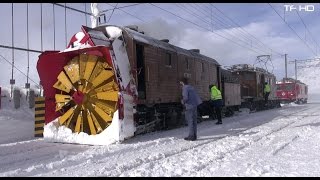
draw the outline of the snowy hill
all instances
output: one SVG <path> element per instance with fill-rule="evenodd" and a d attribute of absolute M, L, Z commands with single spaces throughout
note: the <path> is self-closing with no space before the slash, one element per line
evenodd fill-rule
<path fill-rule="evenodd" d="M 320 67 L 311 67 L 307 68 L 297 69 L 297 79 L 301 81 L 308 85 L 309 95 L 309 102 L 320 102 Z M 312 62 L 309 62 L 305 65 L 312 66 L 320 65 L 320 63 L 316 61 Z M 294 78 L 296 77 L 291 77 Z"/>

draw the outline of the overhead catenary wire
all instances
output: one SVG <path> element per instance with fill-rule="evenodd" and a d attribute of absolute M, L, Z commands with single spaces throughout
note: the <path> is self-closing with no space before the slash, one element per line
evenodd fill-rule
<path fill-rule="evenodd" d="M 256 42 L 259 42 L 264 46 L 271 50 L 271 51 L 276 53 L 277 54 L 281 56 L 283 56 L 283 54 L 276 51 L 269 47 L 255 36 L 250 33 L 244 29 L 236 22 L 231 18 L 228 16 L 221 10 L 215 6 L 211 3 L 209 4 L 213 7 L 228 19 L 234 24 L 238 27 L 245 33 L 243 34 L 248 34 L 249 36 L 247 37 L 254 37 L 252 38 L 258 41 Z"/>
<path fill-rule="evenodd" d="M 82 10 L 76 9 L 65 5 L 67 4 L 65 2 L 64 5 L 57 3 L 51 3 L 53 4 L 67 9 L 78 12 L 89 15 L 90 15 L 92 14 L 84 11 L 80 11 Z"/>
<path fill-rule="evenodd" d="M 85 12 L 85 20 L 86 26 L 88 26 L 87 23 L 87 13 L 86 15 L 87 11 L 87 7 L 85 2 L 84 4 Z"/>
<path fill-rule="evenodd" d="M 302 22 L 305 27 L 305 28 L 309 33 L 311 37 L 311 38 L 313 41 L 314 43 L 315 41 L 316 49 L 316 53 L 317 55 L 317 51 L 319 48 L 318 43 L 317 42 L 310 31 L 307 27 L 307 26 L 300 15 L 298 11 L 299 10 L 294 11 L 296 12 Z"/>
<path fill-rule="evenodd" d="M 23 48 L 19 47 L 15 47 L 3 45 L 0 45 L 0 48 L 4 48 L 14 50 L 12 49 L 16 50 L 27 51 L 39 53 L 42 53 L 43 51 L 32 49 Z"/>
<path fill-rule="evenodd" d="M 196 7 L 198 12 L 203 12 L 201 13 L 205 15 L 205 12 L 212 14 L 212 7 L 213 7 L 217 10 L 223 15 L 228 18 L 229 22 L 230 21 L 238 27 L 240 28 L 238 29 L 234 28 L 234 30 L 242 34 L 243 35 L 237 34 L 237 38 L 240 38 L 241 36 L 252 44 L 250 45 L 253 46 L 251 41 L 257 41 L 261 42 L 255 45 L 256 49 L 260 49 L 258 47 L 262 48 L 263 49 L 269 49 L 270 51 L 271 52 L 264 50 L 259 50 L 262 51 L 268 54 L 273 51 L 272 50 L 272 49 L 267 47 L 267 45 L 266 45 L 254 36 L 243 29 L 240 25 L 235 22 L 224 13 L 223 12 L 223 11 L 218 9 L 218 8 L 211 4 L 210 8 L 206 6 L 204 7 L 208 9 L 205 9 L 200 6 L 201 5 L 195 4 Z M 225 25 L 224 27 L 232 28 L 233 26 L 227 23 L 227 21 L 221 16 L 217 14 L 216 14 L 218 18 L 216 18 L 217 25 L 218 24 L 222 24 Z M 250 37 L 251 36 L 255 38 L 255 40 L 254 40 Z M 277 53 L 281 56 L 283 55 L 281 53 Z M 219 17 L 220 18 L 222 19 L 220 21 Z M 259 44 L 262 43 L 263 45 Z M 197 8 L 198 6 L 199 8 L 199 9 Z M 220 22 L 218 23 L 217 21 L 218 21 Z M 249 36 L 247 34 L 251 35 Z"/>
<path fill-rule="evenodd" d="M 300 37 L 297 33 L 284 19 L 275 9 L 270 3 L 268 3 L 269 5 L 274 11 L 285 23 L 295 34 L 306 46 L 310 49 L 315 56 L 316 56 L 316 54 L 310 46 Z"/>
<path fill-rule="evenodd" d="M 129 15 L 138 19 L 141 21 L 145 22 L 147 21 L 143 20 L 140 18 L 131 14 L 132 13 L 129 13 L 121 9 L 119 9 L 121 11 L 127 14 L 129 14 Z M 243 46 L 237 43 L 236 42 L 229 39 L 225 37 L 220 35 L 221 34 L 218 34 L 219 36 L 224 38 L 230 41 L 231 41 L 236 44 L 240 46 L 240 47 L 244 47 Z M 201 28 L 202 28 L 204 27 L 200 26 L 197 24 L 193 22 L 190 22 L 190 21 L 183 18 L 182 19 L 187 21 Z M 153 3 L 148 3 L 150 4 L 165 11 L 164 9 L 152 4 Z M 112 5 L 109 3 L 105 3 L 113 7 L 116 9 L 117 9 L 119 8 L 115 8 L 116 7 Z M 261 54 L 256 51 L 251 49 L 250 50 L 255 52 L 259 54 Z M 171 12 L 170 13 L 178 17 L 179 16 Z M 207 30 L 209 29 L 205 28 L 203 28 Z M 247 48 L 246 46 L 245 48 Z"/>
<path fill-rule="evenodd" d="M 117 7 L 118 3 L 117 3 L 113 10 L 112 11 L 112 12 L 107 22 L 108 24 L 114 12 L 116 7 Z"/>
<path fill-rule="evenodd" d="M 240 32 L 241 33 L 243 38 L 247 40 L 249 43 L 250 41 L 251 47 L 252 45 L 252 39 L 247 37 L 243 32 L 238 29 L 233 28 L 233 26 L 227 23 L 226 22 L 224 18 L 217 14 L 217 16 L 215 17 L 220 17 L 218 18 L 216 18 L 217 25 L 218 24 L 223 24 L 224 27 L 228 28 L 232 28 L 236 31 Z M 209 13 L 209 11 L 208 11 L 200 6 L 201 5 L 195 4 L 194 8 L 198 9 L 196 10 L 198 11 L 205 15 L 205 13 Z M 265 48 L 265 46 L 259 46 L 262 47 L 264 50 Z M 239 33 L 237 36 L 241 36 Z M 209 9 L 207 6 L 205 7 L 208 9 Z M 210 8 L 210 11 L 211 11 L 212 8 Z M 190 4 L 190 5 L 194 6 L 191 4 Z M 220 20 L 219 18 L 220 18 L 222 19 Z M 239 39 L 241 38 L 239 37 L 238 37 Z M 214 7 L 213 5 L 212 7 Z M 206 11 L 204 12 L 202 11 Z"/>
<path fill-rule="evenodd" d="M 232 31 L 228 32 L 230 30 L 226 29 L 228 30 L 225 30 L 225 33 L 229 34 L 231 36 L 235 39 L 239 40 L 240 41 L 244 43 L 242 44 L 245 44 L 250 47 L 260 51 L 264 53 L 269 53 L 266 51 L 262 50 L 258 48 L 256 47 L 258 46 L 254 47 L 253 48 L 252 43 L 247 42 L 240 38 L 236 35 L 234 35 Z M 194 13 L 191 13 L 199 18 L 199 20 L 200 20 L 204 22 L 209 25 L 211 25 L 211 22 L 203 20 L 200 16 L 192 11 Z M 223 22 L 219 20 L 219 21 L 223 23 L 217 23 L 219 22 L 215 21 L 217 25 L 221 25 L 222 28 L 227 27 L 220 24 L 224 23 Z M 189 12 L 185 10 L 191 10 L 189 9 L 188 8 L 184 6 L 186 8 L 180 8 L 183 10 L 189 13 L 189 15 L 191 11 Z M 196 10 L 200 11 L 199 10 L 198 7 Z M 202 13 L 205 15 L 208 15 L 206 14 Z M 200 12 L 202 12 L 201 10 Z M 212 31 L 211 29 L 210 31 Z"/>
<path fill-rule="evenodd" d="M 146 21 L 130 13 L 128 13 L 128 12 L 118 8 L 115 8 L 131 16 L 136 18 L 137 19 L 138 19 L 143 22 L 147 22 Z M 116 7 L 112 5 L 109 4 L 111 3 L 105 3 L 113 7 Z"/>
<path fill-rule="evenodd" d="M 256 51 L 251 48 L 247 47 L 245 47 L 242 45 L 234 41 L 233 40 L 219 34 L 215 32 L 213 32 L 209 29 L 199 25 L 200 24 L 198 24 L 194 22 L 184 18 L 174 13 L 172 13 L 172 12 L 158 6 L 153 4 L 154 3 L 148 3 L 151 4 L 153 6 L 154 6 L 162 10 L 175 16 L 180 18 L 181 19 L 190 23 L 202 29 L 208 30 L 210 32 L 214 34 L 218 35 L 218 36 L 228 40 L 239 46 L 244 48 L 249 49 L 249 50 L 254 52 L 260 54 L 260 53 Z"/>
<path fill-rule="evenodd" d="M 145 3 L 137 3 L 135 4 L 124 6 L 117 7 L 110 9 L 108 9 L 100 11 L 100 13 L 102 13 L 106 12 L 110 10 L 116 9 L 120 9 L 130 7 L 140 5 Z"/>
<path fill-rule="evenodd" d="M 55 48 L 55 32 L 56 34 L 55 29 L 55 5 L 57 4 L 53 3 L 52 2 L 53 18 L 54 28 L 53 32 L 54 36 L 54 50 Z M 146 22 L 138 17 L 126 12 L 123 9 L 122 11 L 124 12 L 144 22 Z M 42 2 L 41 4 L 41 27 L 42 25 Z M 118 5 L 114 6 L 113 10 L 117 9 L 121 10 L 119 9 L 121 8 L 116 6 Z M 42 48 L 43 44 L 42 45 L 43 41 L 43 40 L 41 40 L 41 47 L 41 51 L 43 51 L 43 46 Z M 42 34 L 43 36 L 42 31 L 42 26 L 41 29 L 41 39 L 42 39 Z M 65 13 L 66 11 L 66 4 L 65 2 L 65 6 L 62 7 L 65 7 Z M 13 65 L 14 63 L 14 53 L 13 54 Z M 66 29 L 65 29 L 67 33 L 67 26 L 65 26 Z M 111 15 L 109 19 L 110 19 L 112 15 Z M 241 43 L 237 42 L 240 44 L 243 44 Z M 13 76 L 12 74 L 12 78 L 13 80 Z M 233 40 L 235 39 L 230 38 Z M 85 15 L 87 15 L 86 12 Z M 11 51 L 15 52 L 13 50 Z M 144 3 L 139 3 L 142 4 Z M 138 5 L 140 4 L 135 4 Z M 66 18 L 65 21 L 66 23 Z M 13 25 L 12 28 L 13 30 Z M 12 42 L 14 42 L 13 40 Z M 66 14 L 65 15 L 66 17 Z M 12 46 L 13 48 L 13 45 Z M 13 70 L 12 71 L 13 73 Z"/>
<path fill-rule="evenodd" d="M 13 65 L 11 66 L 20 72 L 20 73 L 27 77 L 27 75 L 13 64 L 3 56 L 0 54 L 0 58 L 1 56 L 5 61 L 11 65 Z M 39 84 L 34 81 L 34 80 L 29 77 L 27 78 L 34 83 L 39 86 Z"/>

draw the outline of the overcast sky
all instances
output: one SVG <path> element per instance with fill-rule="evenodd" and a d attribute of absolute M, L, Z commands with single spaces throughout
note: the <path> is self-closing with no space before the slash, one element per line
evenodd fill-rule
<path fill-rule="evenodd" d="M 187 49 L 200 49 L 201 53 L 217 60 L 221 65 L 226 66 L 243 63 L 264 67 L 262 63 L 257 63 L 256 58 L 260 55 L 271 55 L 272 62 L 267 64 L 267 68 L 275 74 L 278 80 L 285 76 L 284 53 L 288 54 L 288 60 L 314 58 L 320 51 L 318 34 L 320 27 L 318 21 L 320 10 L 319 4 L 294 4 L 298 11 L 294 10 L 285 12 L 285 4 L 281 3 L 272 4 L 264 3 L 229 3 L 225 4 L 207 3 L 152 4 L 148 3 L 137 4 L 133 3 L 98 3 L 99 10 L 109 10 L 105 13 L 108 24 L 123 26 L 128 25 L 138 25 L 140 30 L 158 39 L 169 39 L 170 43 Z M 73 34 L 77 33 L 83 25 L 91 26 L 89 15 L 67 9 L 66 24 L 65 28 L 65 8 L 55 5 L 55 40 L 54 42 L 53 4 L 44 3 L 42 19 L 43 34 L 41 43 L 41 12 L 39 3 L 29 3 L 28 8 L 29 49 L 41 50 L 41 44 L 43 50 L 63 50 Z M 28 48 L 27 37 L 27 4 L 18 3 L 14 5 L 14 47 Z M 0 21 L 3 26 L 0 30 L 0 45 L 12 46 L 12 8 L 11 3 L 0 3 L 1 16 Z M 0 57 L 0 85 L 8 85 L 11 77 L 11 65 Z M 27 73 L 28 52 L 15 50 L 14 58 L 15 64 L 23 73 Z M 37 84 L 39 80 L 36 69 L 37 53 L 29 53 L 30 76 Z M 17 85 L 25 85 L 26 77 L 15 69 L 14 76 Z M 12 50 L 0 47 L 0 55 L 4 56 L 7 60 L 12 61 Z M 70 7 L 85 11 L 85 3 L 66 3 Z M 314 12 L 299 11 L 299 6 L 303 7 L 306 5 L 314 5 Z M 294 77 L 294 64 L 288 64 L 288 76 Z M 90 3 L 86 3 L 87 12 L 91 13 Z M 120 7 L 129 6 L 127 7 L 113 10 L 115 6 Z"/>

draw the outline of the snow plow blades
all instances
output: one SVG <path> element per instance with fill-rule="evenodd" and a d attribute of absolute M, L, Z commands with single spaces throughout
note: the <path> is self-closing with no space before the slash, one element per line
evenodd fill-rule
<path fill-rule="evenodd" d="M 68 106 L 68 110 L 59 117 L 59 124 L 64 125 L 76 132 L 84 132 L 90 135 L 99 133 L 111 124 L 113 114 L 116 110 L 116 106 L 118 99 L 118 92 L 119 90 L 116 84 L 114 84 L 114 76 L 113 69 L 102 59 L 94 55 L 81 54 L 75 57 L 65 66 L 63 71 L 60 74 L 57 81 L 54 86 L 57 89 L 61 91 L 61 93 L 65 92 L 68 95 L 63 95 L 59 93 L 55 94 L 56 108 L 57 112 L 61 110 L 66 106 Z"/>
<path fill-rule="evenodd" d="M 44 89 L 46 100 L 45 99 L 46 107 L 45 122 L 49 123 L 58 117 L 59 125 L 65 126 L 69 128 L 74 132 L 78 133 L 83 132 L 92 135 L 98 134 L 107 128 L 111 124 L 114 114 L 118 108 L 119 89 L 110 58 L 109 49 L 106 47 L 95 47 L 69 52 L 46 52 L 40 55 L 37 68 Z"/>

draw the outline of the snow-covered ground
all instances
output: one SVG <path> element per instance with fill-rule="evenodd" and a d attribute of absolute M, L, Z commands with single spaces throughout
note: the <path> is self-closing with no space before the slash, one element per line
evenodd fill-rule
<path fill-rule="evenodd" d="M 187 127 L 137 136 L 122 143 L 105 146 L 94 146 L 46 142 L 41 138 L 33 138 L 34 130 L 33 110 L 24 106 L 20 109 L 14 111 L 8 98 L 2 98 L 2 108 L 0 112 L 0 176 L 320 176 L 320 155 L 319 151 L 320 127 L 320 102 L 310 100 L 309 104 L 299 105 L 292 104 L 284 105 L 280 108 L 250 114 L 244 111 L 230 118 L 223 118 L 223 125 L 215 125 L 215 121 L 209 120 L 198 124 L 198 140 L 193 142 L 183 140 L 187 133 Z"/>

